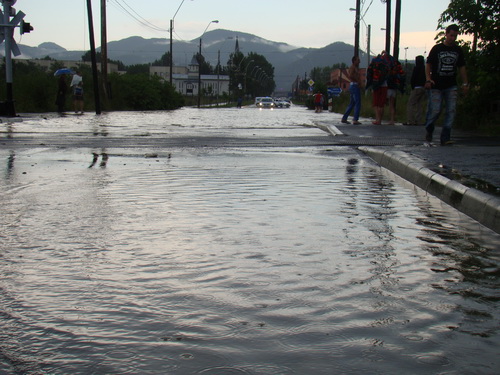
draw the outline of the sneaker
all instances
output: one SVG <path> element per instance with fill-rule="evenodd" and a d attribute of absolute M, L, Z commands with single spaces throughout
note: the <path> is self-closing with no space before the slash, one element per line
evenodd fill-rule
<path fill-rule="evenodd" d="M 425 138 L 426 141 L 428 142 L 432 142 L 432 134 L 428 132 L 427 131 Z"/>
<path fill-rule="evenodd" d="M 353 121 L 353 123 L 351 124 L 357 125 L 361 125 L 362 123 L 358 121 Z"/>
<path fill-rule="evenodd" d="M 342 118 L 341 123 L 348 124 L 352 124 L 348 121 L 343 119 Z"/>
<path fill-rule="evenodd" d="M 450 140 L 446 141 L 441 141 L 441 146 L 450 146 L 454 144 L 456 142 L 454 142 Z"/>

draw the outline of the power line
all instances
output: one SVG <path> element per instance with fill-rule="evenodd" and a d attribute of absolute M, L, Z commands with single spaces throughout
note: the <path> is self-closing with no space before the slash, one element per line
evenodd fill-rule
<path fill-rule="evenodd" d="M 162 32 L 168 32 L 169 30 L 157 26 L 153 24 L 141 16 L 128 4 L 127 4 L 125 0 L 119 0 L 125 5 L 123 5 L 117 0 L 110 0 L 111 4 L 113 4 L 117 7 L 123 12 L 132 18 L 142 26 L 155 31 Z"/>

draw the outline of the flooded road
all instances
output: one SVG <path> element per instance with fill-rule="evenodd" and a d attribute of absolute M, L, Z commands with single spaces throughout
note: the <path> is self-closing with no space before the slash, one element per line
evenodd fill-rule
<path fill-rule="evenodd" d="M 331 119 L 334 114 L 315 115 L 300 108 L 269 111 L 224 109 L 200 110 L 187 108 L 176 112 L 112 113 L 101 116 L 35 117 L 9 127 L 2 123 L 1 172 L 0 307 L 0 374 L 289 374 L 495 374 L 500 365 L 499 237 L 425 193 L 379 167 L 354 148 L 328 146 L 328 136 L 313 126 L 315 122 Z M 7 139 L 20 139 L 11 148 Z"/>

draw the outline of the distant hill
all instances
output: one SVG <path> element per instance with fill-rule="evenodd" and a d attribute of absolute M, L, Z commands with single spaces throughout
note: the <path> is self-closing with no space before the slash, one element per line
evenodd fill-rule
<path fill-rule="evenodd" d="M 230 53 L 234 52 L 236 40 L 238 40 L 240 50 L 244 55 L 253 52 L 263 55 L 275 68 L 275 79 L 278 89 L 290 90 L 293 82 L 298 75 L 302 77 L 316 67 L 330 66 L 337 63 L 351 64 L 354 46 L 340 42 L 336 42 L 322 48 L 307 48 L 292 46 L 286 43 L 270 41 L 252 34 L 222 29 L 215 29 L 204 34 L 202 42 L 202 51 L 204 56 L 214 67 L 217 63 L 219 52 L 221 64 L 226 66 Z M 147 39 L 137 36 L 133 36 L 121 40 L 108 42 L 108 58 L 121 61 L 126 65 L 150 63 L 158 59 L 165 53 L 170 50 L 168 38 L 155 38 Z M 23 59 L 49 57 L 61 60 L 80 60 L 85 51 L 69 51 L 54 43 L 46 42 L 34 47 L 19 45 Z M 173 46 L 174 65 L 187 65 L 191 60 L 192 56 L 199 51 L 199 38 L 188 41 L 174 41 Z M 366 56 L 362 51 L 360 55 L 362 62 L 366 61 Z M 1 56 L 4 50 L 0 49 Z"/>

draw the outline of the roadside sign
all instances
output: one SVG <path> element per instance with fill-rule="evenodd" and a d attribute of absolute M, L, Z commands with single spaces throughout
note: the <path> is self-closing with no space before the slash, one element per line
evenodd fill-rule
<path fill-rule="evenodd" d="M 338 96 L 342 93 L 342 89 L 339 87 L 332 87 L 327 89 L 328 94 L 332 96 Z"/>
<path fill-rule="evenodd" d="M 311 79 L 308 81 L 309 86 L 313 86 L 315 82 Z"/>

